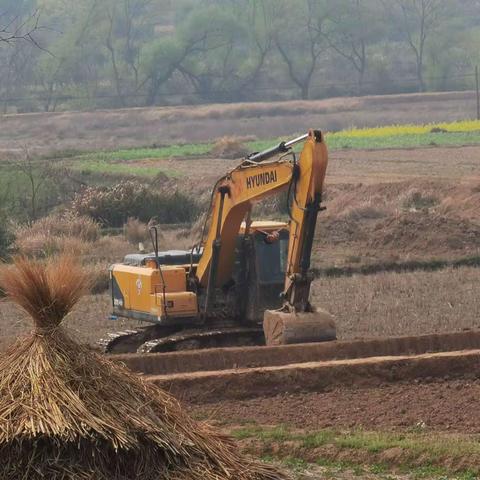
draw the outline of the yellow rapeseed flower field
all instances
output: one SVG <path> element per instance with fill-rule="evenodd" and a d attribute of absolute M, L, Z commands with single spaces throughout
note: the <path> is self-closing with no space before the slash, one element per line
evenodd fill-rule
<path fill-rule="evenodd" d="M 367 128 L 363 128 L 359 129 L 355 128 L 340 131 L 340 132 L 331 133 L 328 135 L 334 137 L 336 136 L 355 138 L 380 137 L 404 135 L 416 135 L 429 133 L 436 128 L 448 131 L 449 132 L 469 132 L 480 131 L 480 120 L 467 120 L 448 123 L 436 123 L 420 125 L 411 124 L 384 126 L 385 127 Z"/>

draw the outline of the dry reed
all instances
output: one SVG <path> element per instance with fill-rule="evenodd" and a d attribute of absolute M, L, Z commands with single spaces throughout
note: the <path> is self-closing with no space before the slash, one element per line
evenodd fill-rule
<path fill-rule="evenodd" d="M 212 154 L 220 158 L 231 159 L 238 159 L 246 156 L 249 152 L 248 148 L 244 144 L 242 139 L 235 137 L 224 136 L 216 141 L 211 151 Z"/>
<path fill-rule="evenodd" d="M 16 259 L 14 267 L 3 269 L 0 275 L 0 286 L 10 298 L 30 314 L 34 321 L 34 330 L 29 336 L 19 339 L 0 358 L 0 478 L 6 480 L 29 479 L 151 480 L 155 479 L 178 480 L 204 479 L 209 480 L 270 480 L 287 478 L 273 467 L 249 460 L 239 454 L 231 440 L 207 425 L 192 420 L 173 397 L 120 366 L 76 343 L 66 335 L 60 325 L 87 287 L 86 276 L 70 257 L 64 257 L 43 262 Z"/>

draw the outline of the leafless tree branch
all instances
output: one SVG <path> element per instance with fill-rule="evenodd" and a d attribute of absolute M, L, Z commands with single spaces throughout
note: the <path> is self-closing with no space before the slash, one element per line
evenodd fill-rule
<path fill-rule="evenodd" d="M 36 9 L 29 17 L 17 24 L 19 17 L 15 16 L 7 21 L 4 26 L 0 26 L 0 44 L 5 44 L 10 45 L 17 41 L 26 41 L 31 43 L 36 47 L 44 51 L 48 51 L 43 47 L 41 46 L 35 36 L 35 34 L 42 30 L 46 30 L 47 28 L 40 25 L 40 10 Z M 3 23 L 2 18 L 7 18 L 7 12 L 0 13 L 0 25 Z"/>

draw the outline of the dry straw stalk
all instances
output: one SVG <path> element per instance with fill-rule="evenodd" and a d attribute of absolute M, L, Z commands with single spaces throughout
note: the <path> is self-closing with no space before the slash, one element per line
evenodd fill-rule
<path fill-rule="evenodd" d="M 287 477 L 273 467 L 252 461 L 240 455 L 231 440 L 209 426 L 192 420 L 173 397 L 124 368 L 70 339 L 60 326 L 62 320 L 71 310 L 87 288 L 88 279 L 72 258 L 64 257 L 43 263 L 17 259 L 13 267 L 4 269 L 0 275 L 0 286 L 8 297 L 31 315 L 34 322 L 34 330 L 29 336 L 19 339 L 0 359 L 0 478 L 5 480 L 30 479 L 152 480 L 156 479 L 179 480 L 279 480 Z"/>

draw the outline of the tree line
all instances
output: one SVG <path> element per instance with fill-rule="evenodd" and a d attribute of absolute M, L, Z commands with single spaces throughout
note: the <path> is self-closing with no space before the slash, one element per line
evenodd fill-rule
<path fill-rule="evenodd" d="M 471 88 L 473 84 L 472 73 L 479 61 L 480 3 L 476 0 L 27 0 L 0 0 L 0 101 L 4 111 L 51 111 L 67 109 L 106 108 L 218 102 L 321 98 L 335 96 L 460 89 Z"/>

